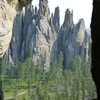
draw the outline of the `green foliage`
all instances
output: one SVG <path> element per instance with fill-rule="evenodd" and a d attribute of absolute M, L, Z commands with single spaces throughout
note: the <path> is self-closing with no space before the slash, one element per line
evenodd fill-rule
<path fill-rule="evenodd" d="M 41 64 L 34 65 L 34 64 L 32 61 L 31 56 L 28 56 L 25 62 L 20 62 L 16 65 L 17 69 L 17 72 L 16 77 L 12 78 L 11 76 L 5 76 L 5 81 L 4 79 L 3 84 L 6 84 L 4 90 L 6 96 L 9 92 L 11 94 L 9 95 L 14 97 L 12 98 L 15 98 L 19 100 L 86 100 L 84 99 L 90 100 L 95 97 L 96 97 L 95 87 L 91 77 L 90 69 L 91 63 L 89 60 L 87 63 L 82 63 L 81 58 L 78 56 L 74 58 L 70 64 L 69 68 L 63 70 L 63 55 L 61 52 L 57 60 L 55 60 L 52 63 L 48 72 L 44 72 L 43 67 Z M 26 93 L 19 96 L 16 96 L 20 93 L 23 93 L 21 92 L 26 92 Z M 5 91 L 8 89 L 8 92 Z M 7 71 L 3 71 L 4 73 Z M 30 53 L 29 53 L 30 55 L 32 54 Z M 4 70 L 6 70 L 5 68 Z M 5 63 L 5 60 L 4 61 Z"/>
<path fill-rule="evenodd" d="M 5 55 L 2 59 L 2 69 L 1 73 L 2 75 L 6 75 L 8 70 L 7 57 Z"/>

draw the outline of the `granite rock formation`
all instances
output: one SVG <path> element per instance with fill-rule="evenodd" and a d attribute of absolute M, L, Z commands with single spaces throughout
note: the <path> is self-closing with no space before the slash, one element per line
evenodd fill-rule
<path fill-rule="evenodd" d="M 75 25 L 73 23 L 73 16 L 72 12 L 71 12 L 68 10 L 67 9 L 65 16 L 65 20 L 61 28 L 60 33 L 61 41 L 60 39 L 61 43 L 60 42 L 61 46 L 61 48 L 60 46 L 62 52 L 64 53 L 64 66 L 65 66 L 67 67 L 70 61 L 76 56 L 80 56 L 82 60 L 83 60 L 87 61 L 88 59 L 88 41 L 87 34 L 85 28 L 85 24 L 83 19 L 80 19 L 78 23 Z"/>
<path fill-rule="evenodd" d="M 87 60 L 88 56 L 88 45 L 87 41 L 88 39 L 85 31 L 84 20 L 82 19 L 75 25 L 73 22 L 72 14 L 74 14 L 68 10 L 66 10 L 66 13 L 65 20 L 61 28 L 60 29 L 59 20 L 59 8 L 56 8 L 54 16 L 53 13 L 50 17 L 49 10 L 47 4 L 48 3 L 47 0 L 40 0 L 41 3 L 39 4 L 43 7 L 42 11 L 39 11 L 36 6 L 34 10 L 33 6 L 28 6 L 24 9 L 18 14 L 17 15 L 15 19 L 16 12 L 15 9 L 11 5 L 9 6 L 6 2 L 6 0 L 0 0 L 0 58 L 3 57 L 4 54 L 8 48 L 9 47 L 8 53 L 9 62 L 16 64 L 20 59 L 25 59 L 25 56 L 27 56 L 27 49 L 30 44 L 32 47 L 34 59 L 33 59 L 35 62 L 35 57 L 36 55 L 36 60 L 42 58 L 41 59 L 45 58 L 47 57 L 40 58 L 40 56 L 43 50 L 44 53 L 45 49 L 39 47 L 45 43 L 47 46 L 47 43 L 50 44 L 51 42 L 46 42 L 48 41 L 52 41 L 52 44 L 53 45 L 50 45 L 52 49 L 50 55 L 51 60 L 49 60 L 49 62 L 56 58 L 60 51 L 62 51 L 64 55 L 65 61 L 69 62 L 71 60 L 67 61 L 67 59 L 68 57 L 72 58 L 76 55 L 80 55 L 81 56 L 83 60 Z M 98 99 L 96 100 L 100 100 L 100 74 L 100 66 L 99 62 L 100 54 L 100 45 L 99 41 L 100 36 L 99 32 L 100 30 L 99 26 L 100 22 L 99 23 L 100 13 L 100 1 L 98 0 L 92 0 L 94 1 L 93 6 L 93 10 L 91 28 L 93 44 L 92 45 L 92 72 L 93 78 L 96 84 L 98 96 Z M 48 23 L 48 27 L 46 30 L 42 31 L 40 30 L 44 28 L 44 27 L 41 26 L 40 21 L 41 20 L 42 25 L 46 24 L 45 27 Z M 3 98 L 1 86 L 1 80 L 0 82 L 0 100 L 3 100 Z M 9 46 L 9 43 L 11 39 L 12 36 L 12 41 L 10 47 Z M 48 32 L 51 30 L 52 34 L 52 37 Z M 48 34 L 44 35 L 44 31 Z M 12 22 L 13 23 L 13 30 L 12 28 Z M 76 52 L 73 52 L 77 50 L 78 50 L 76 54 Z M 50 35 L 51 37 L 53 40 L 50 39 Z M 48 11 L 47 11 L 44 9 L 48 9 Z M 43 39 L 44 42 L 41 42 L 42 40 Z M 48 51 L 46 48 L 47 52 L 48 55 Z M 38 50 L 36 53 L 35 50 Z M 46 54 L 44 55 L 43 53 L 43 56 L 47 55 Z M 41 27 L 43 28 L 40 29 L 40 26 Z M 46 12 L 44 15 L 45 10 Z M 43 12 L 43 13 L 40 12 L 44 11 Z M 13 37 L 12 34 L 12 32 L 13 33 Z M 44 65 L 44 61 L 41 62 L 43 62 Z M 10 10 L 11 12 L 8 11 Z M 41 44 L 39 45 L 40 42 Z M 82 31 L 82 35 L 81 33 Z M 67 55 L 68 52 L 68 56 Z"/>
<path fill-rule="evenodd" d="M 8 50 L 12 35 L 13 20 L 14 20 L 16 13 L 15 7 L 11 5 L 8 5 L 6 0 L 0 0 L 0 75 L 1 75 L 2 63 L 1 65 L 2 61 L 2 58 L 7 50 Z M 0 100 L 4 100 L 2 88 L 1 76 L 0 77 Z M 10 13 L 9 11 L 10 9 Z"/>
<path fill-rule="evenodd" d="M 6 4 L 8 3 L 4 0 L 1 0 L 0 3 L 0 58 L 3 57 L 4 54 L 7 50 L 9 46 L 9 44 L 11 40 L 12 35 L 13 21 L 15 17 L 16 13 L 15 9 L 13 8 L 15 7 L 9 7 L 11 6 Z M 10 9 L 11 12 L 9 12 Z"/>
<path fill-rule="evenodd" d="M 82 59 L 82 60 L 87 61 L 88 57 L 88 39 L 85 27 L 85 23 L 83 19 L 80 19 L 78 23 L 76 24 L 74 24 L 73 19 L 73 11 L 70 11 L 68 8 L 65 13 L 65 17 L 64 22 L 60 28 L 60 12 L 59 7 L 56 7 L 55 10 L 54 14 L 51 14 L 50 16 L 50 11 L 48 5 L 48 0 L 39 0 L 39 8 L 38 10 L 36 6 L 34 9 L 34 5 L 31 4 L 26 7 L 22 9 L 21 13 L 17 14 L 13 24 L 13 34 L 12 39 L 8 53 L 9 62 L 15 64 L 20 60 L 25 60 L 28 54 L 28 50 L 29 46 L 31 47 L 32 51 L 32 56 L 34 64 L 40 63 L 43 64 L 45 72 L 46 71 L 48 71 L 50 64 L 54 59 L 57 59 L 60 52 L 61 50 L 64 55 L 64 67 L 68 67 L 68 66 L 70 62 L 74 57 L 79 55 Z"/>

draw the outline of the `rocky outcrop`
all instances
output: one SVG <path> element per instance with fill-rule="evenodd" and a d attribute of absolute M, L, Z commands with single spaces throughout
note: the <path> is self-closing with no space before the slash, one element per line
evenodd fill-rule
<path fill-rule="evenodd" d="M 1 75 L 1 71 L 2 67 L 5 67 L 3 66 L 2 65 L 2 58 L 7 50 L 8 50 L 10 43 L 12 35 L 13 20 L 14 20 L 16 13 L 15 6 L 17 2 L 13 2 L 13 3 L 9 5 L 6 0 L 0 0 L 0 75 Z M 2 88 L 1 76 L 0 77 L 0 100 L 4 100 Z"/>
<path fill-rule="evenodd" d="M 64 66 L 67 67 L 72 59 L 76 56 L 80 56 L 82 59 L 83 60 L 87 61 L 88 59 L 88 39 L 87 34 L 85 28 L 85 23 L 83 19 L 80 19 L 78 23 L 75 25 L 74 26 L 73 19 L 73 12 L 72 12 L 67 9 L 65 13 L 65 20 L 62 26 L 61 27 L 60 34 L 60 38 L 61 38 L 59 42 L 60 42 L 61 46 L 61 48 L 60 46 L 61 50 L 64 54 Z"/>
<path fill-rule="evenodd" d="M 39 11 L 38 12 L 40 16 L 44 16 L 48 18 L 50 13 L 49 11 L 48 4 L 48 0 L 39 0 Z"/>
<path fill-rule="evenodd" d="M 9 50 L 9 54 L 7 55 L 10 55 L 11 60 L 15 65 L 20 59 L 23 60 L 27 57 L 27 53 L 30 45 L 33 52 L 32 57 L 33 55 L 33 60 L 35 64 L 40 63 L 41 63 L 46 67 L 43 69 L 47 70 L 49 70 L 48 69 L 50 65 L 50 61 L 54 59 L 57 56 L 57 43 L 55 43 L 57 39 L 57 34 L 59 33 L 56 33 L 54 28 L 50 26 L 49 22 L 50 18 L 50 14 L 48 6 L 48 1 L 46 0 L 40 0 L 39 6 L 39 10 L 38 11 L 34 10 L 33 6 L 31 5 L 30 5 L 21 11 L 23 12 L 18 15 L 17 15 L 14 21 L 13 28 L 13 34 L 11 44 Z M 56 46 L 55 46 L 56 48 L 54 48 L 54 42 Z"/>
<path fill-rule="evenodd" d="M 43 64 L 45 72 L 49 70 L 50 63 L 54 61 L 54 59 L 57 59 L 60 52 L 61 52 L 61 50 L 64 55 L 64 67 L 68 67 L 69 64 L 72 59 L 76 56 L 81 56 L 82 60 L 87 60 L 88 58 L 88 48 L 87 37 L 85 29 L 85 24 L 83 19 L 80 19 L 78 23 L 75 25 L 73 21 L 73 11 L 70 11 L 68 8 L 65 13 L 65 17 L 64 22 L 60 28 L 60 12 L 59 7 L 56 7 L 55 10 L 54 15 L 53 13 L 50 17 L 50 11 L 48 5 L 48 0 L 40 0 L 39 3 L 39 9 L 38 9 L 31 4 L 26 7 L 22 9 L 21 13 L 17 14 L 13 24 L 13 34 L 11 43 L 10 47 L 8 51 L 9 60 L 14 64 L 15 64 L 20 60 L 24 61 L 28 54 L 28 48 L 32 47 L 31 48 L 32 52 L 32 59 L 34 63 L 35 64 L 39 63 Z"/>
<path fill-rule="evenodd" d="M 3 57 L 4 53 L 6 52 L 9 46 L 11 39 L 12 35 L 13 21 L 15 17 L 16 13 L 16 11 L 14 7 L 16 6 L 14 6 L 8 5 L 6 1 L 7 0 L 1 0 L 0 3 L 0 58 Z"/>
<path fill-rule="evenodd" d="M 55 10 L 54 15 L 52 19 L 53 27 L 54 27 L 56 32 L 59 33 L 60 27 L 60 12 L 59 7 L 56 7 Z"/>

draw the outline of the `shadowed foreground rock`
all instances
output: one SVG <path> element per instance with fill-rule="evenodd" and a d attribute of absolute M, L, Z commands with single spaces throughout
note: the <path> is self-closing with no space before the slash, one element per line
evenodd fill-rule
<path fill-rule="evenodd" d="M 28 5 L 33 1 L 31 0 L 18 0 L 20 4 L 22 7 L 26 7 Z"/>
<path fill-rule="evenodd" d="M 92 76 L 96 86 L 97 90 L 97 96 L 98 96 L 97 100 L 100 100 L 100 0 L 93 0 L 93 7 L 92 20 L 91 25 L 92 39 L 93 43 L 92 41 L 92 67 L 91 72 L 92 70 Z"/>

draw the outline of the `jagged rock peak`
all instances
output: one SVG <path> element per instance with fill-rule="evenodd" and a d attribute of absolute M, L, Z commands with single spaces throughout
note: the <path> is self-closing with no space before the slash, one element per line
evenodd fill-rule
<path fill-rule="evenodd" d="M 65 13 L 64 24 L 63 22 L 63 27 L 68 27 L 69 29 L 69 27 L 73 26 L 73 11 L 70 11 L 68 8 Z"/>
<path fill-rule="evenodd" d="M 81 18 L 78 23 L 78 25 L 83 25 L 85 28 L 85 22 L 83 18 Z"/>
<path fill-rule="evenodd" d="M 56 7 L 55 10 L 53 20 L 53 24 L 55 28 L 55 29 L 57 33 L 60 28 L 60 12 L 59 7 Z"/>
<path fill-rule="evenodd" d="M 75 32 L 77 37 L 77 41 L 81 44 L 83 43 L 85 36 L 86 30 L 85 26 L 85 22 L 84 19 L 80 19 L 78 23 L 76 25 L 76 29 L 75 27 L 76 32 Z"/>
<path fill-rule="evenodd" d="M 50 13 L 48 5 L 48 0 L 39 0 L 39 13 L 43 15 L 44 16 L 49 16 L 50 14 Z"/>

